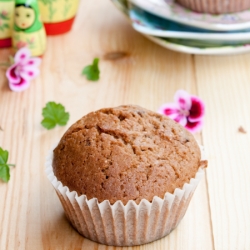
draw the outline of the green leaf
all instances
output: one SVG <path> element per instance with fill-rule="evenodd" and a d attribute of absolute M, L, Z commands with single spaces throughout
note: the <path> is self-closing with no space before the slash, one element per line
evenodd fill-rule
<path fill-rule="evenodd" d="M 47 128 L 48 130 L 54 128 L 57 124 L 61 126 L 62 126 L 66 125 L 69 119 L 69 113 L 67 112 L 65 112 L 65 110 L 64 106 L 58 103 L 58 104 L 54 102 L 48 102 L 45 108 L 43 108 L 42 113 L 42 114 L 44 118 L 41 123 L 43 127 Z"/>
<path fill-rule="evenodd" d="M 2 165 L 7 164 L 8 158 L 8 151 L 7 150 L 3 150 L 0 146 L 0 165 Z"/>
<path fill-rule="evenodd" d="M 0 14 L 0 19 L 5 20 L 9 20 L 10 18 L 6 15 Z"/>
<path fill-rule="evenodd" d="M 89 65 L 84 68 L 82 72 L 83 75 L 86 75 L 86 77 L 88 80 L 95 81 L 99 80 L 100 72 L 98 65 L 99 61 L 99 58 L 95 58 L 92 65 Z"/>
<path fill-rule="evenodd" d="M 10 178 L 10 173 L 9 166 L 14 166 L 13 164 L 9 164 L 7 163 L 8 159 L 8 156 L 9 154 L 7 150 L 3 150 L 0 146 L 0 180 L 1 178 L 4 182 L 8 182 Z"/>
<path fill-rule="evenodd" d="M 56 125 L 56 121 L 55 121 L 52 119 L 48 118 L 44 118 L 41 123 L 43 127 L 47 128 L 48 130 L 53 129 Z"/>
<path fill-rule="evenodd" d="M 9 166 L 6 164 L 2 165 L 0 165 L 0 180 L 1 178 L 4 182 L 8 182 L 10 178 L 10 175 Z"/>

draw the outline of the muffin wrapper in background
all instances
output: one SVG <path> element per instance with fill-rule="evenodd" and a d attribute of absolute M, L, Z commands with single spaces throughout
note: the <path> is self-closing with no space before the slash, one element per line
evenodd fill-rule
<path fill-rule="evenodd" d="M 100 203 L 96 198 L 88 200 L 85 195 L 78 196 L 75 191 L 70 192 L 68 188 L 58 181 L 53 172 L 52 164 L 53 156 L 53 150 L 51 150 L 46 161 L 46 172 L 49 179 L 54 187 L 57 194 L 61 202 L 67 217 L 75 229 L 83 236 L 91 240 L 102 244 L 116 246 L 128 246 L 139 245 L 151 242 L 161 238 L 167 235 L 178 225 L 185 213 L 189 204 L 191 198 L 197 186 L 203 175 L 204 171 L 200 168 L 195 177 L 190 180 L 190 183 L 186 183 L 182 189 L 176 188 L 174 194 L 166 193 L 163 199 L 155 196 L 152 202 L 143 199 L 138 205 L 132 200 L 125 205 L 119 200 L 112 205 L 106 200 Z"/>
<path fill-rule="evenodd" d="M 197 12 L 205 13 L 218 14 L 228 13 L 239 12 L 247 9 L 250 8 L 250 1 L 248 0 L 177 0 L 177 2 L 185 7 Z"/>

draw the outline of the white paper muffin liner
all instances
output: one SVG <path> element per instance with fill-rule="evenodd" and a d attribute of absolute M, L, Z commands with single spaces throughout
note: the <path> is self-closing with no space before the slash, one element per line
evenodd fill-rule
<path fill-rule="evenodd" d="M 180 4 L 197 12 L 205 13 L 218 14 L 228 13 L 239 12 L 247 9 L 250 8 L 250 1 L 248 0 L 197 0 L 175 0 Z"/>
<path fill-rule="evenodd" d="M 167 192 L 163 199 L 155 196 L 152 202 L 143 199 L 138 205 L 132 200 L 125 205 L 120 201 L 116 201 L 112 206 L 107 199 L 100 204 L 96 198 L 88 200 L 85 194 L 80 196 L 74 191 L 70 192 L 67 186 L 64 186 L 54 175 L 52 166 L 53 156 L 53 150 L 51 150 L 46 160 L 46 173 L 56 192 L 61 202 L 67 217 L 75 229 L 83 236 L 91 240 L 102 244 L 116 246 L 130 246 L 139 245 L 151 242 L 161 238 L 169 234 L 179 223 L 185 214 L 191 198 L 196 188 L 204 173 L 201 167 L 196 174 L 195 178 L 192 178 L 189 183 L 185 183 L 182 189 L 176 188 L 173 195 Z"/>

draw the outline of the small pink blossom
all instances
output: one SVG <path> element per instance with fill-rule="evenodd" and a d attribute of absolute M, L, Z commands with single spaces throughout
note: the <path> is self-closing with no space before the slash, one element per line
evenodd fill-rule
<path fill-rule="evenodd" d="M 27 44 L 27 43 L 22 41 L 18 41 L 17 46 L 16 44 L 17 49 L 20 49 L 28 45 Z"/>
<path fill-rule="evenodd" d="M 4 10 L 3 10 L 1 14 L 4 16 L 7 16 L 8 14 L 8 12 Z"/>
<path fill-rule="evenodd" d="M 17 51 L 14 58 L 14 64 L 9 67 L 6 73 L 6 75 L 9 81 L 9 86 L 12 91 L 18 92 L 22 91 L 26 89 L 30 86 L 30 81 L 38 76 L 40 72 L 38 67 L 41 63 L 41 59 L 37 57 L 31 57 L 31 53 L 29 49 L 25 47 Z"/>
<path fill-rule="evenodd" d="M 196 96 L 193 96 L 183 90 L 178 90 L 175 95 L 174 98 L 174 103 L 169 103 L 162 105 L 158 111 L 159 113 L 167 116 L 179 123 L 183 126 L 188 130 L 193 133 L 199 132 L 202 128 L 204 120 L 205 106 L 203 101 Z"/>
<path fill-rule="evenodd" d="M 35 39 L 34 37 L 33 37 L 29 39 L 29 43 L 31 44 L 34 43 Z"/>

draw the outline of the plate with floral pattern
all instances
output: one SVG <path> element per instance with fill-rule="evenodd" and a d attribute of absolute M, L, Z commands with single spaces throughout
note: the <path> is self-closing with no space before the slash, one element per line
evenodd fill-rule
<path fill-rule="evenodd" d="M 250 28 L 250 9 L 241 12 L 226 14 L 215 15 L 211 14 L 198 13 L 190 10 L 176 3 L 175 0 L 127 0 L 131 3 L 146 11 L 166 19 L 191 26 L 207 29 L 220 31 L 239 30 L 246 29 Z"/>
<path fill-rule="evenodd" d="M 165 48 L 176 51 L 184 53 L 192 54 L 207 55 L 221 55 L 238 54 L 243 53 L 250 52 L 250 44 L 232 45 L 215 45 L 210 43 L 206 41 L 191 40 L 172 38 L 165 38 L 142 34 L 143 35 L 150 40 L 159 45 Z M 117 8 L 128 17 L 129 22 L 132 24 L 132 22 L 129 18 L 129 11 L 127 5 L 124 4 L 124 0 L 112 0 L 112 1 Z"/>

